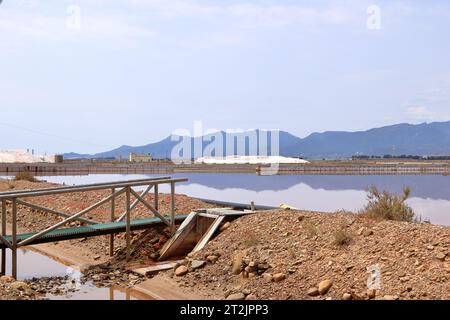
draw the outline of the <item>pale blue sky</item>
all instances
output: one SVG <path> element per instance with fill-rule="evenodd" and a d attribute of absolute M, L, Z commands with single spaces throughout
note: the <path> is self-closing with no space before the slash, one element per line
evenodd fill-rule
<path fill-rule="evenodd" d="M 0 148 L 34 148 L 41 152 L 92 152 L 108 150 L 123 144 L 140 145 L 159 140 L 179 128 L 193 129 L 193 121 L 202 120 L 204 128 L 233 129 L 281 129 L 303 137 L 314 131 L 337 130 L 359 130 L 401 122 L 450 121 L 450 3 L 446 1 L 276 1 L 236 0 L 232 1 L 118 0 L 3 0 L 0 7 Z M 367 29 L 367 7 L 377 5 L 380 9 L 381 29 Z M 80 11 L 80 29 L 74 23 L 78 7 Z"/>

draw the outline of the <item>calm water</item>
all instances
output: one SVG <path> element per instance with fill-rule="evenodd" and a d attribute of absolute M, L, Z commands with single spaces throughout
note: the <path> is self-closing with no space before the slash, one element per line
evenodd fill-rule
<path fill-rule="evenodd" d="M 408 202 L 423 219 L 429 219 L 433 224 L 450 225 L 450 177 L 435 175 L 386 175 L 382 176 L 370 175 L 352 175 L 348 176 L 340 175 L 301 175 L 259 176 L 254 174 L 206 173 L 186 173 L 182 174 L 172 174 L 173 177 L 185 177 L 189 179 L 188 183 L 177 184 L 176 192 L 186 194 L 191 196 L 226 201 L 248 203 L 254 200 L 255 204 L 277 206 L 282 202 L 302 209 L 332 212 L 341 209 L 356 211 L 362 208 L 367 201 L 365 191 L 369 185 L 375 185 L 380 189 L 401 193 L 404 186 L 409 186 L 412 190 L 410 198 Z M 64 183 L 69 185 L 113 181 L 127 180 L 161 176 L 162 175 L 143 175 L 97 174 L 99 175 L 75 176 L 47 176 L 41 178 L 51 182 Z M 161 192 L 168 192 L 168 186 L 162 185 L 160 188 Z"/>
<path fill-rule="evenodd" d="M 29 279 L 34 277 L 38 278 L 43 277 L 74 275 L 73 269 L 63 264 L 40 253 L 30 250 L 18 249 L 18 280 Z M 52 300 L 64 300 L 68 299 L 81 300 L 127 300 L 148 299 L 149 297 L 134 291 L 120 287 L 102 288 L 98 288 L 91 282 L 79 285 L 78 290 L 67 295 L 53 295 L 49 294 L 45 297 Z M 11 251 L 7 249 L 7 274 L 11 274 Z"/>

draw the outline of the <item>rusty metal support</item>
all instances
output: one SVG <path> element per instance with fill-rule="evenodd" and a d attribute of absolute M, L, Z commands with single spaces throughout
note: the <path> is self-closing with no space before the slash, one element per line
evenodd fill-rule
<path fill-rule="evenodd" d="M 12 277 L 17 280 L 17 202 L 15 198 L 12 201 Z"/>
<path fill-rule="evenodd" d="M 158 185 L 155 185 L 154 188 L 154 207 L 156 211 L 157 209 L 157 212 L 159 208 L 158 197 Z"/>
<path fill-rule="evenodd" d="M 132 187 L 126 187 L 126 259 L 127 263 L 130 260 L 131 256 L 131 247 L 130 249 L 131 241 L 130 222 L 130 195 L 130 188 Z"/>
<path fill-rule="evenodd" d="M 111 222 L 114 222 L 115 220 L 115 197 L 113 196 L 111 200 Z M 110 254 L 111 258 L 114 254 L 114 234 L 111 234 L 109 238 L 110 242 L 109 244 Z M 115 192 L 115 188 L 112 188 L 112 194 L 116 193 Z"/>
<path fill-rule="evenodd" d="M 176 183 L 172 182 L 170 184 L 170 206 L 171 224 L 171 232 L 172 234 L 175 233 L 175 184 Z"/>
<path fill-rule="evenodd" d="M 1 225 L 1 234 L 3 237 L 6 236 L 6 200 L 3 200 L 2 203 Z M 2 248 L 1 253 L 1 268 L 0 275 L 5 275 L 6 273 L 6 248 Z"/>

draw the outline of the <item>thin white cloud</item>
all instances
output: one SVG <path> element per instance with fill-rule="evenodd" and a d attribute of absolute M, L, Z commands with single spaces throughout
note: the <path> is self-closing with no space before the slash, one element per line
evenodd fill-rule
<path fill-rule="evenodd" d="M 433 120 L 436 118 L 436 114 L 428 108 L 424 106 L 410 106 L 406 108 L 406 112 L 409 117 L 416 120 L 422 120 L 424 121 L 429 120 Z"/>
<path fill-rule="evenodd" d="M 153 37 L 156 33 L 154 30 L 137 25 L 130 17 L 125 15 L 87 14 L 82 9 L 80 16 L 80 24 L 79 28 L 72 28 L 68 27 L 68 19 L 70 19 L 70 13 L 66 12 L 61 12 L 58 14 L 51 14 L 36 10 L 28 10 L 20 11 L 7 9 L 0 11 L 0 34 L 2 34 L 3 42 L 11 47 L 20 44 L 24 44 L 29 41 L 67 41 L 74 42 L 90 40 L 98 40 L 104 38 L 121 38 L 125 39 Z"/>

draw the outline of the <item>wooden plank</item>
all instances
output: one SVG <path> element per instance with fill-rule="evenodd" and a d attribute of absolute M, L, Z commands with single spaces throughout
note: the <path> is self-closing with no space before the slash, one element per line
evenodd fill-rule
<path fill-rule="evenodd" d="M 191 212 L 188 216 L 183 222 L 175 233 L 164 245 L 160 251 L 160 256 L 159 260 L 163 260 L 168 258 L 176 251 L 186 238 L 196 224 L 197 216 L 197 212 Z"/>
<path fill-rule="evenodd" d="M 202 249 L 212 237 L 222 222 L 225 218 L 225 216 L 219 216 L 211 225 L 208 230 L 203 236 L 197 244 L 192 251 L 192 252 L 196 252 Z"/>
<path fill-rule="evenodd" d="M 159 271 L 171 269 L 178 263 L 180 263 L 184 260 L 177 260 L 175 261 L 165 262 L 155 263 L 154 265 L 150 265 L 150 266 L 133 269 L 131 271 L 138 274 L 145 276 Z"/>
<path fill-rule="evenodd" d="M 210 218 L 214 219 L 219 217 L 220 216 L 216 214 L 204 213 L 199 213 L 198 215 L 202 217 Z"/>

